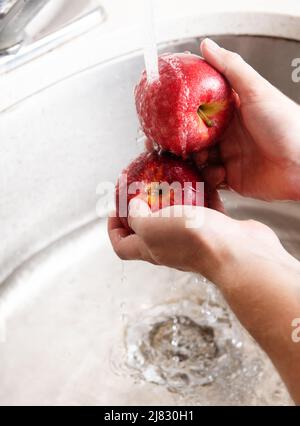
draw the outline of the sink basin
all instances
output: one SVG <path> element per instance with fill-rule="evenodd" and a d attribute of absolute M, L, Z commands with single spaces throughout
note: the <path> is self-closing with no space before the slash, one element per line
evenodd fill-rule
<path fill-rule="evenodd" d="M 67 405 L 227 404 L 291 404 L 290 399 L 274 368 L 262 352 L 241 328 L 214 287 L 195 276 L 137 262 L 123 263 L 113 254 L 106 232 L 106 218 L 97 218 L 96 207 L 99 196 L 96 192 L 97 185 L 103 181 L 114 182 L 120 171 L 143 148 L 140 141 L 132 94 L 134 85 L 143 67 L 142 52 L 134 52 L 85 70 L 27 97 L 0 114 L 1 155 L 0 250 L 0 405 Z M 229 35 L 213 37 L 224 46 L 239 52 L 261 73 L 295 101 L 300 103 L 300 92 L 291 78 L 291 62 L 299 53 L 300 41 L 267 37 Z M 264 203 L 224 193 L 223 197 L 229 213 L 238 218 L 254 218 L 262 221 L 274 228 L 289 251 L 300 260 L 299 203 Z M 166 352 L 168 328 L 175 317 L 178 329 L 187 330 L 184 336 L 198 336 L 204 346 L 193 347 L 178 359 L 168 359 Z M 169 42 L 160 46 L 161 51 L 185 51 L 198 52 L 199 38 Z M 204 375 L 199 366 L 202 352 L 211 348 L 215 341 L 222 349 L 227 368 L 219 355 L 213 355 Z M 230 330 L 226 340 L 216 325 L 225 319 Z M 145 344 L 153 345 L 147 352 Z M 211 313 L 215 322 L 207 319 Z"/>

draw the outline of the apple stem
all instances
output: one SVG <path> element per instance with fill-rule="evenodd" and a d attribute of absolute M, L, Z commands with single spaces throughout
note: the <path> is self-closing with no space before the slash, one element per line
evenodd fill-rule
<path fill-rule="evenodd" d="M 213 121 L 209 119 L 207 115 L 205 113 L 201 108 L 201 105 L 198 110 L 198 114 L 200 118 L 204 121 L 207 126 L 208 127 L 210 128 L 214 126 Z"/>

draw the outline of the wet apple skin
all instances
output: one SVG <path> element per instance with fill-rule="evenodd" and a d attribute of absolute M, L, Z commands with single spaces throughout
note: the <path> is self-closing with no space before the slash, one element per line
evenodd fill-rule
<path fill-rule="evenodd" d="M 135 89 L 135 97 L 136 107 L 141 126 L 145 134 L 151 141 L 156 143 L 164 150 L 185 158 L 191 153 L 199 151 L 212 145 L 220 138 L 228 126 L 234 113 L 235 107 L 234 93 L 226 78 L 199 56 L 185 53 L 177 53 L 179 54 L 163 55 L 159 57 L 159 67 L 160 79 L 149 84 L 144 70 L 140 81 Z M 201 106 L 208 111 L 207 115 L 212 123 L 211 128 L 200 118 L 198 111 Z"/>

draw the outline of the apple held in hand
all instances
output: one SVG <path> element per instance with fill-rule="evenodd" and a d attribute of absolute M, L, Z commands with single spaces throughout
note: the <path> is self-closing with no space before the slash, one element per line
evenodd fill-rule
<path fill-rule="evenodd" d="M 158 144 L 164 150 L 185 158 L 192 153 L 208 147 L 218 140 L 226 129 L 233 115 L 235 104 L 233 91 L 226 79 L 203 59 L 196 55 L 184 53 L 163 55 L 159 58 L 159 67 L 160 79 L 151 83 L 147 82 L 146 72 L 142 73 L 142 78 L 135 90 L 135 98 L 138 115 L 143 131 L 150 140 Z"/>
<path fill-rule="evenodd" d="M 202 176 L 196 166 L 191 162 L 183 160 L 167 153 L 147 152 L 142 154 L 129 165 L 123 172 L 118 181 L 116 188 L 116 200 L 117 214 L 120 218 L 123 225 L 128 229 L 129 227 L 127 219 L 128 213 L 128 206 L 130 202 L 134 197 L 138 196 L 148 203 L 153 212 L 166 207 L 176 205 L 208 206 L 208 194 L 205 190 Z"/>

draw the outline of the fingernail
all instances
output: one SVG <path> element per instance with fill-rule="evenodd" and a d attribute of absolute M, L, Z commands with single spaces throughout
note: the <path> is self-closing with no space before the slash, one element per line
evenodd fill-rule
<path fill-rule="evenodd" d="M 215 42 L 212 40 L 208 38 L 206 38 L 203 42 L 208 49 L 215 52 L 219 51 L 221 49 L 219 45 Z"/>

